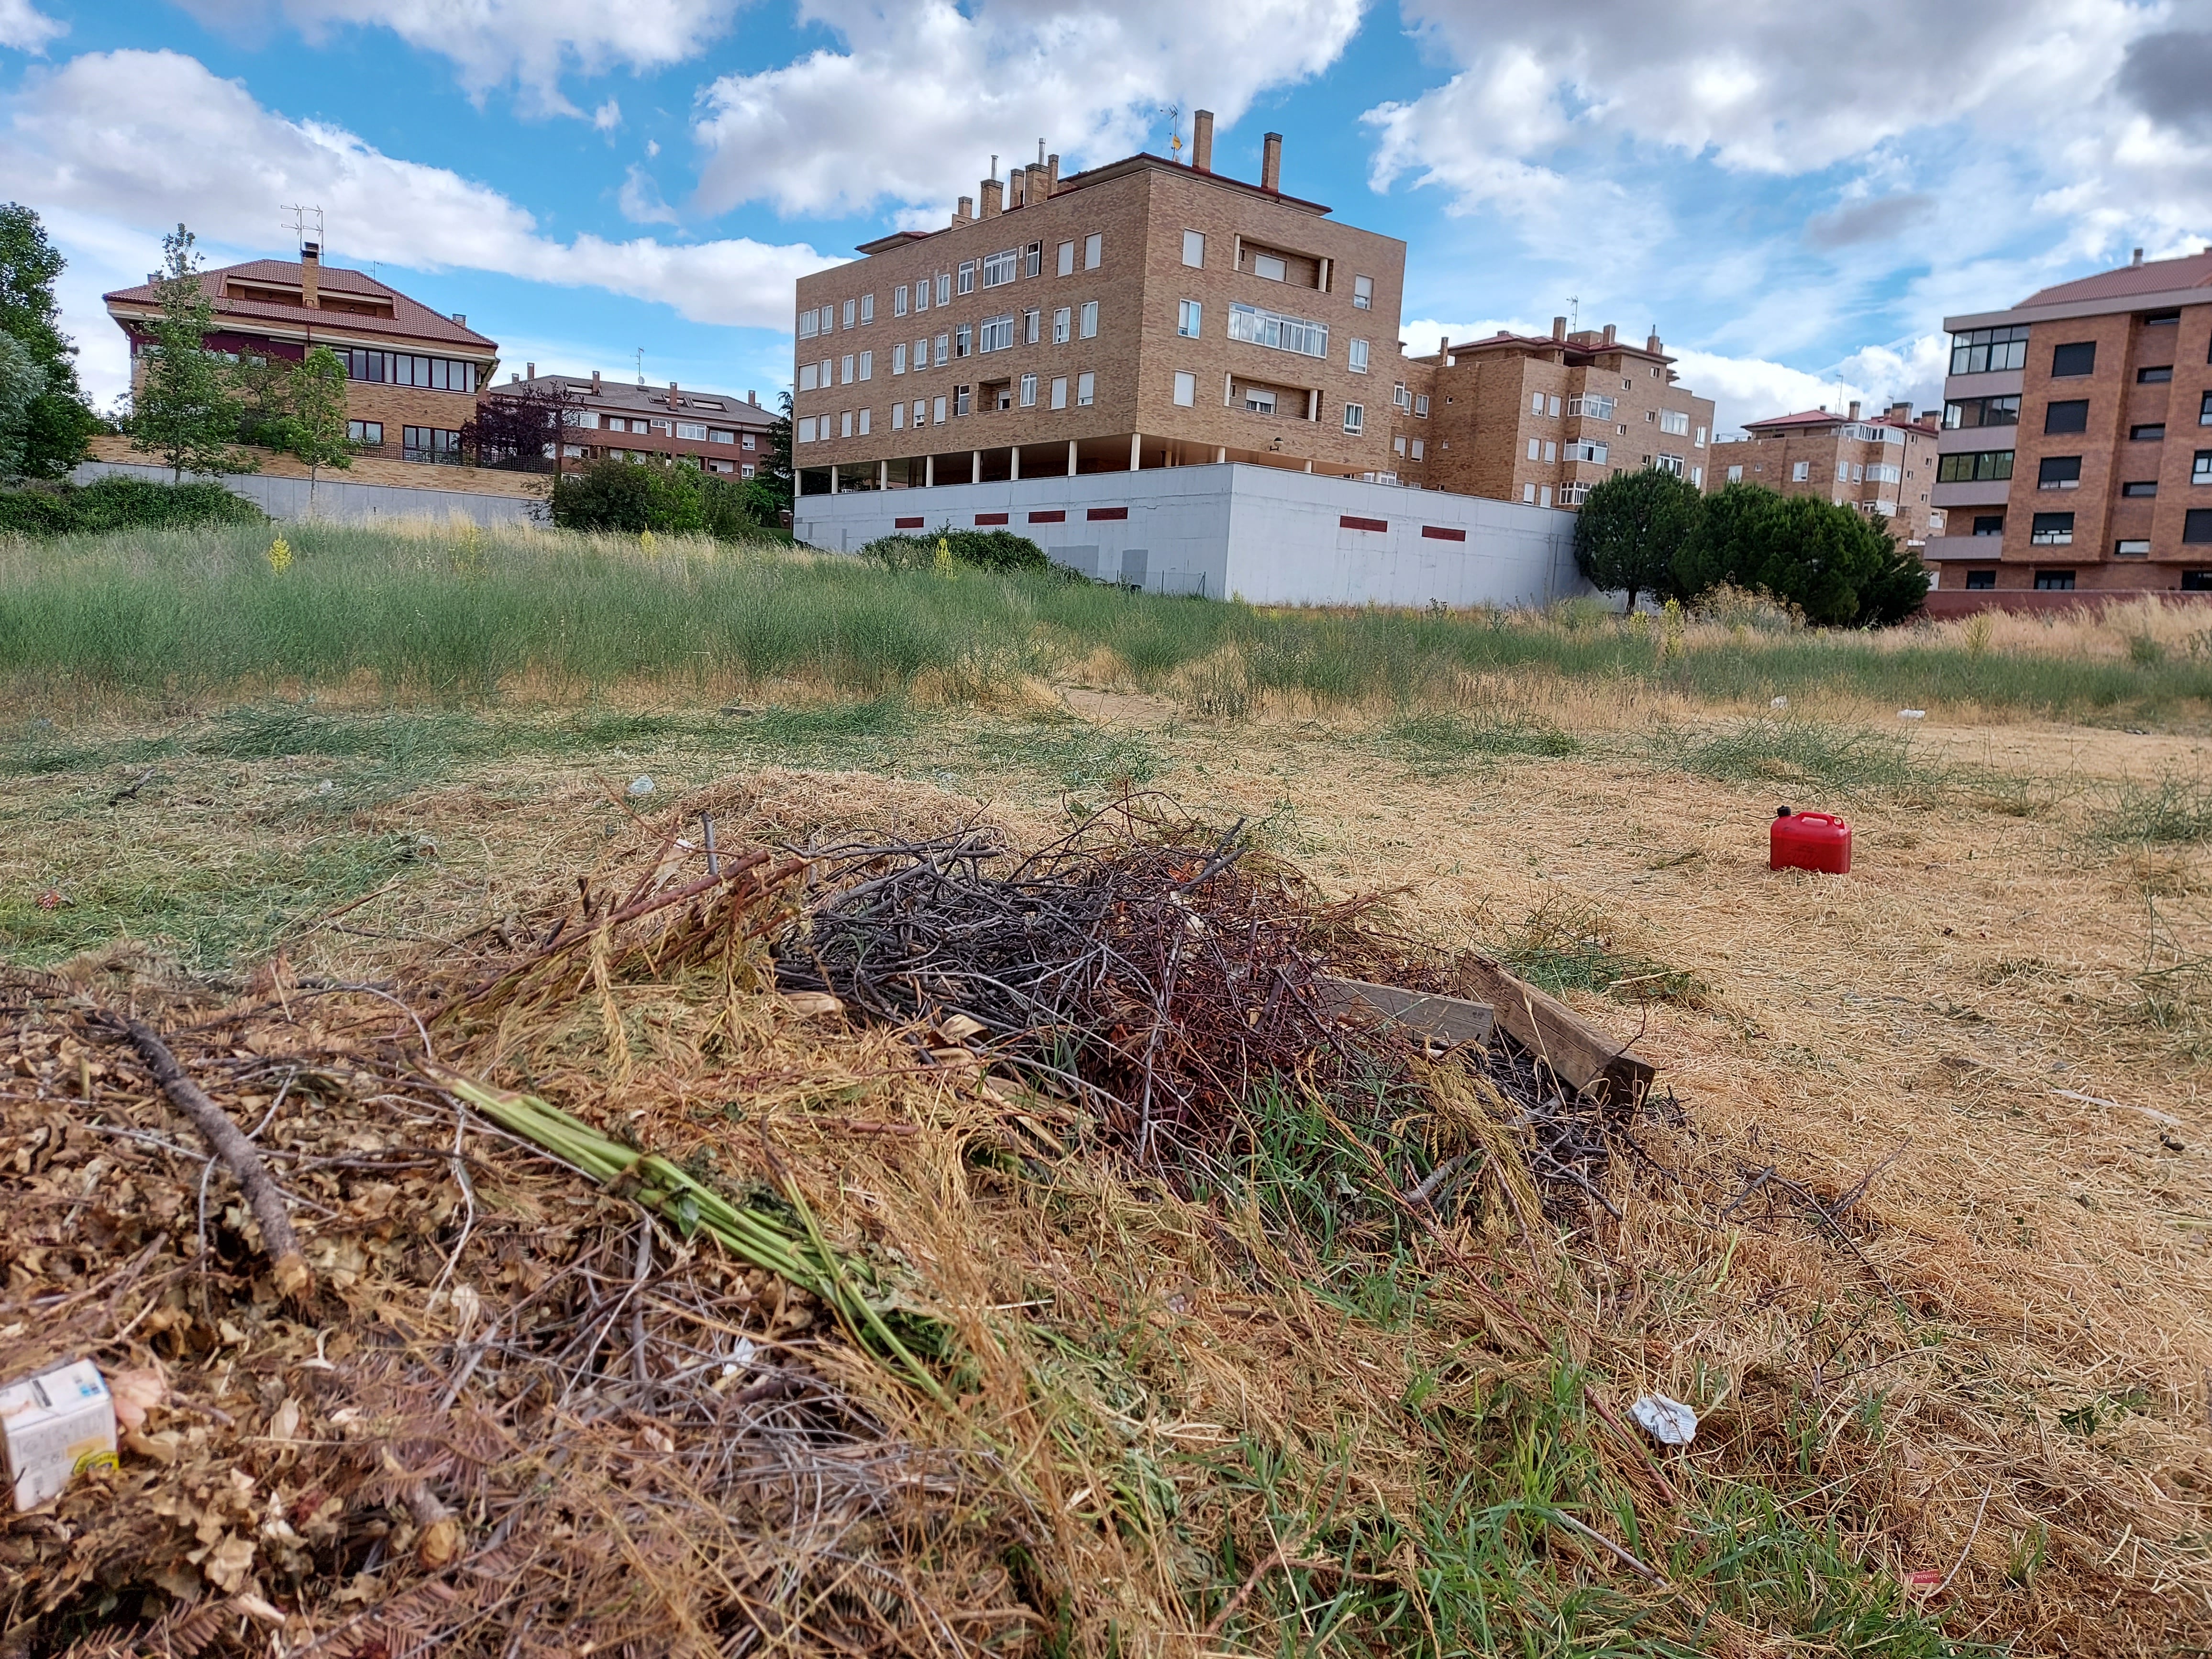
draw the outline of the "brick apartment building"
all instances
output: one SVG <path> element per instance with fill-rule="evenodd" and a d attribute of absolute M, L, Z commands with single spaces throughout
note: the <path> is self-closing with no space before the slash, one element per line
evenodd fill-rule
<path fill-rule="evenodd" d="M 346 367 L 349 433 L 362 454 L 398 460 L 453 463 L 460 460 L 460 429 L 473 411 L 478 391 L 489 386 L 497 366 L 496 342 L 466 327 L 465 317 L 439 314 L 363 272 L 321 265 L 318 245 L 307 243 L 299 261 L 258 260 L 201 272 L 200 282 L 213 307 L 215 325 L 205 342 L 207 349 L 234 356 L 299 362 L 313 345 L 328 346 Z M 106 309 L 130 340 L 133 391 L 143 383 L 144 354 L 161 316 L 157 273 L 147 283 L 105 294 Z"/>
<path fill-rule="evenodd" d="M 1656 465 L 1702 488 L 1706 478 L 1715 404 L 1682 386 L 1656 334 L 1640 346 L 1619 338 L 1614 326 L 1570 333 L 1562 316 L 1547 337 L 1506 333 L 1456 346 L 1445 340 L 1432 356 L 1399 357 L 1392 369 L 1390 469 L 1402 483 L 1544 507 L 1578 507 L 1592 485 L 1620 473 Z"/>
<path fill-rule="evenodd" d="M 2212 590 L 2212 252 L 2145 263 L 2139 250 L 2130 265 L 2039 291 L 2010 310 L 1947 318 L 1952 352 L 1934 505 L 1947 513 L 1947 533 L 1929 541 L 1923 556 L 1937 570 L 1940 590 Z"/>
<path fill-rule="evenodd" d="M 1787 495 L 1813 495 L 1887 520 L 1907 547 L 1917 550 L 1944 530 L 1945 512 L 1931 503 L 1936 471 L 1939 430 L 1932 412 L 1916 419 L 1911 403 L 1893 403 L 1881 415 L 1863 419 L 1861 403 L 1853 400 L 1843 415 L 1822 408 L 1745 423 L 1745 436 L 1716 443 L 1705 484 L 1710 492 L 1734 482 L 1759 484 Z"/>
<path fill-rule="evenodd" d="M 1405 244 L 1332 221 L 1325 206 L 1282 193 L 1280 136 L 1267 136 L 1261 179 L 1255 185 L 1212 172 L 1212 116 L 1198 114 L 1191 166 L 1143 154 L 1062 179 L 1054 156 L 981 184 L 980 216 L 966 197 L 944 230 L 897 233 L 862 246 L 863 258 L 799 280 L 793 449 L 802 494 L 1238 461 L 1340 477 L 1370 477 L 1390 471 L 1389 380 L 1395 366 Z"/>
<path fill-rule="evenodd" d="M 742 397 L 682 389 L 674 381 L 663 387 L 605 380 L 596 371 L 588 377 L 538 374 L 534 362 L 496 391 L 559 390 L 570 399 L 572 441 L 564 445 L 565 459 L 586 462 L 601 459 L 664 459 L 688 458 L 708 471 L 750 479 L 768 459 L 774 416 L 750 390 Z"/>

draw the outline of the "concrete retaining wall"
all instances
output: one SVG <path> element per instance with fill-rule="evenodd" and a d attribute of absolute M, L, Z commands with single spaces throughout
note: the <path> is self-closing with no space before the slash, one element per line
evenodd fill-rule
<path fill-rule="evenodd" d="M 351 482 L 341 473 L 326 476 L 313 486 L 314 516 L 322 520 L 356 523 L 397 518 L 445 520 L 457 514 L 483 526 L 531 520 L 535 502 L 521 496 Z M 307 517 L 309 485 L 307 479 L 271 475 L 225 475 L 220 482 L 278 520 L 294 520 Z M 128 476 L 168 483 L 168 468 L 90 460 L 77 466 L 70 476 L 80 485 L 109 476 Z"/>
<path fill-rule="evenodd" d="M 852 552 L 884 533 L 1002 526 L 1037 542 L 1055 562 L 1097 578 L 1164 592 L 1241 599 L 1257 605 L 1531 605 L 1592 591 L 1573 567 L 1573 515 L 1566 511 L 1233 464 L 803 496 L 794 505 L 794 535 L 817 548 Z"/>

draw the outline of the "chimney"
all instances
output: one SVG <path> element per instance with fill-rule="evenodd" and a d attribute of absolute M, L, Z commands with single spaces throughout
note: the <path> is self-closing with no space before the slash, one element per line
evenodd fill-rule
<path fill-rule="evenodd" d="M 1910 401 L 1894 401 L 1890 404 L 1887 411 L 1890 416 L 1911 423 L 1914 407 Z"/>
<path fill-rule="evenodd" d="M 1194 115 L 1194 130 L 1191 165 L 1196 172 L 1211 173 L 1214 118 L 1213 112 L 1209 110 L 1197 110 Z"/>
<path fill-rule="evenodd" d="M 1440 363 L 1449 354 L 1449 335 L 1440 337 L 1438 354 Z"/>
<path fill-rule="evenodd" d="M 601 396 L 601 372 L 594 368 L 592 374 L 592 394 L 595 397 Z"/>
<path fill-rule="evenodd" d="M 1851 400 L 1848 405 L 1848 419 L 1856 422 L 1861 417 L 1862 404 L 1860 400 Z"/>
<path fill-rule="evenodd" d="M 959 198 L 951 221 L 952 227 L 957 228 L 973 222 L 974 216 L 974 198 L 964 196 Z"/>
<path fill-rule="evenodd" d="M 1056 153 L 1047 157 L 1046 195 L 1056 194 L 1059 180 L 1059 158 Z"/>
<path fill-rule="evenodd" d="M 746 394 L 746 401 L 749 405 L 757 406 L 757 392 L 749 389 Z"/>
<path fill-rule="evenodd" d="M 1613 324 L 1604 325 L 1602 331 L 1602 340 L 1604 344 L 1610 346 L 1616 343 L 1616 325 Z"/>
<path fill-rule="evenodd" d="M 1262 189 L 1273 193 L 1280 193 L 1282 136 L 1273 132 L 1263 135 L 1263 152 L 1261 185 Z"/>
<path fill-rule="evenodd" d="M 319 245 L 311 241 L 301 244 L 301 259 L 303 295 L 302 303 L 307 308 L 319 308 Z"/>
<path fill-rule="evenodd" d="M 1661 338 L 1655 331 L 1648 335 L 1646 349 L 1654 355 L 1664 355 Z"/>
<path fill-rule="evenodd" d="M 996 176 L 981 182 L 980 187 L 983 217 L 988 218 L 1000 216 L 1003 210 L 1003 185 Z"/>
<path fill-rule="evenodd" d="M 668 387 L 668 405 L 672 411 L 678 407 L 678 384 L 672 380 Z"/>
<path fill-rule="evenodd" d="M 2133 256 L 2131 263 L 2133 266 L 2141 266 L 2143 262 L 2144 250 L 2141 247 L 2137 247 L 2133 250 Z"/>
<path fill-rule="evenodd" d="M 1551 337 L 1556 340 L 1562 340 L 1566 337 L 1567 319 L 1565 316 L 1555 316 L 1552 323 Z"/>
<path fill-rule="evenodd" d="M 537 377 L 534 362 L 526 362 L 526 378 L 533 382 Z"/>

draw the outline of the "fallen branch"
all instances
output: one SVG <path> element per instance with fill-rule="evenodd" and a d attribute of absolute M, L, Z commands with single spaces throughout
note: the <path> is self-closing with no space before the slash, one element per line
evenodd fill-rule
<path fill-rule="evenodd" d="M 270 1176 L 256 1148 L 234 1122 L 190 1079 L 159 1034 L 140 1021 L 109 1015 L 100 1021 L 127 1036 L 172 1104 L 193 1121 L 215 1153 L 236 1179 L 260 1228 L 264 1249 L 270 1257 L 278 1289 L 287 1297 L 304 1297 L 313 1291 L 313 1277 L 300 1249 L 283 1192 Z"/>

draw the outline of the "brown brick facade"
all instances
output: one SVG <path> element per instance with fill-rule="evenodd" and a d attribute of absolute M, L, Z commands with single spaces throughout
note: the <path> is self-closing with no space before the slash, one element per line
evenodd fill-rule
<path fill-rule="evenodd" d="M 1894 404 L 1880 416 L 1863 418 L 1854 403 L 1841 415 L 1822 409 L 1748 423 L 1745 437 L 1715 445 L 1705 483 L 1709 492 L 1737 482 L 1758 484 L 1787 495 L 1809 495 L 1886 519 L 1900 541 L 1917 550 L 1932 534 L 1942 534 L 1946 515 L 1930 504 L 1937 465 L 1938 432 L 1933 414 L 1916 420 L 1910 404 Z"/>

